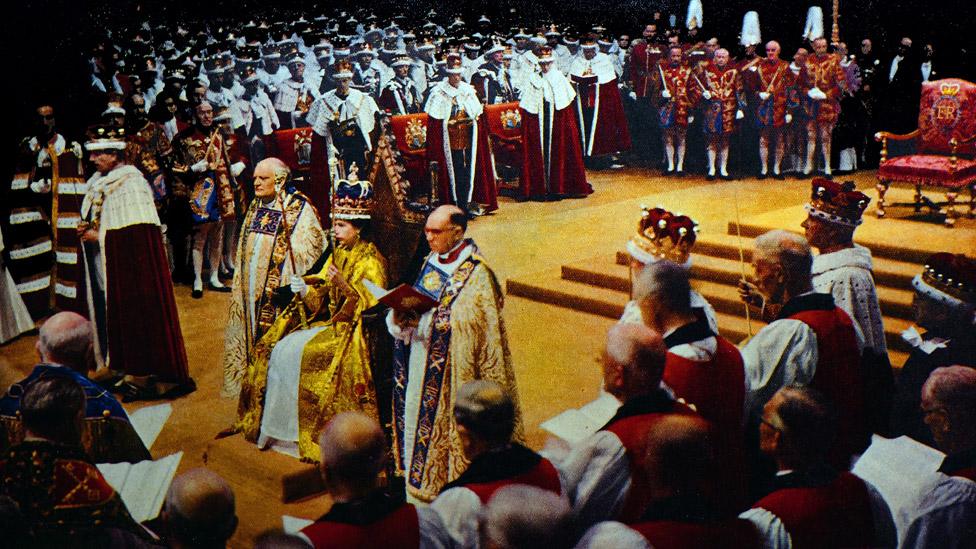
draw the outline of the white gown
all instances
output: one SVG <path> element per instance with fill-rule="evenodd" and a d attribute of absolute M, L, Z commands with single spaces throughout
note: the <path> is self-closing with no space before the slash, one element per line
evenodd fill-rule
<path fill-rule="evenodd" d="M 35 327 L 32 319 L 18 291 L 12 276 L 0 260 L 0 344 L 5 343 L 21 334 L 31 330 Z M 4 251 L 4 244 L 2 232 L 0 232 L 0 252 Z"/>

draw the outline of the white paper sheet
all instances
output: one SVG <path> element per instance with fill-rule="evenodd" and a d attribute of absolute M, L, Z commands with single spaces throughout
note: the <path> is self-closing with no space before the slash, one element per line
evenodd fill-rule
<path fill-rule="evenodd" d="M 168 419 L 172 413 L 172 406 L 169 402 L 156 405 L 144 407 L 129 414 L 130 421 L 134 429 L 145 445 L 147 449 L 151 449 Z"/>
<path fill-rule="evenodd" d="M 608 393 L 602 391 L 599 397 L 578 409 L 567 410 L 540 424 L 540 428 L 567 442 L 571 445 L 575 445 L 601 428 L 615 415 L 621 404 L 617 399 Z"/>
<path fill-rule="evenodd" d="M 282 526 L 285 533 L 295 535 L 299 533 L 304 528 L 315 521 L 307 519 L 286 515 L 282 515 Z"/>
<path fill-rule="evenodd" d="M 914 516 L 921 500 L 932 491 L 941 476 L 937 473 L 946 455 L 905 436 L 894 439 L 889 439 L 873 434 L 871 444 L 853 467 L 852 472 L 873 485 L 879 491 L 891 510 L 899 538 L 903 538 L 906 528 Z"/>
<path fill-rule="evenodd" d="M 152 461 L 148 460 L 136 463 L 98 464 L 97 466 L 106 480 L 119 494 L 130 514 L 139 523 L 156 518 L 159 514 L 167 492 L 174 478 L 183 455 L 182 451 L 158 460 Z"/>

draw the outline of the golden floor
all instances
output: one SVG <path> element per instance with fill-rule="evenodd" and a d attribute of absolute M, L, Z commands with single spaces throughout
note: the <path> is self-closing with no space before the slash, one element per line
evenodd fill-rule
<path fill-rule="evenodd" d="M 549 202 L 516 202 L 504 198 L 497 213 L 474 221 L 468 229 L 502 281 L 557 269 L 561 265 L 617 252 L 635 228 L 641 204 L 660 205 L 693 216 L 705 232 L 726 233 L 728 222 L 736 218 L 736 209 L 742 221 L 757 219 L 757 225 L 775 224 L 798 230 L 803 211 L 791 208 L 802 204 L 809 192 L 809 183 L 801 180 L 708 182 L 701 178 L 666 179 L 652 172 L 629 169 L 590 173 L 595 192 L 588 198 Z M 314 519 L 328 508 L 327 498 L 320 497 L 285 505 L 280 500 L 282 475 L 308 468 L 296 460 L 273 452 L 261 452 L 238 437 L 214 441 L 214 435 L 232 422 L 237 402 L 218 397 L 222 379 L 220 358 L 228 299 L 227 294 L 207 293 L 202 300 L 191 300 L 188 287 L 180 286 L 175 290 L 192 373 L 200 389 L 174 403 L 173 414 L 151 451 L 158 458 L 183 449 L 182 470 L 206 464 L 228 479 L 236 492 L 240 525 L 231 546 L 248 548 L 255 534 L 280 526 L 282 513 Z M 545 441 L 538 423 L 569 407 L 576 407 L 596 397 L 600 382 L 598 358 L 604 335 L 613 320 L 511 296 L 506 299 L 505 314 L 521 396 L 529 444 L 538 449 Z M 976 255 L 976 220 L 961 218 L 955 229 L 945 229 L 934 222 L 872 222 L 871 234 L 883 239 L 910 240 L 930 250 L 949 249 Z M 35 362 L 34 337 L 28 334 L 0 348 L 0 388 L 26 375 Z M 872 173 L 855 175 L 859 187 L 874 198 Z M 895 218 L 902 214 L 892 210 L 888 216 Z"/>

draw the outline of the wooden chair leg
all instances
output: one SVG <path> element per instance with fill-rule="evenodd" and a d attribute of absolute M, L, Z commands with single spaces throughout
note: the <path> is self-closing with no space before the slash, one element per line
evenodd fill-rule
<path fill-rule="evenodd" d="M 922 208 L 923 200 L 923 196 L 921 190 L 921 185 L 916 183 L 915 187 L 914 204 L 914 209 L 915 213 L 920 213 Z"/>
<path fill-rule="evenodd" d="M 958 192 L 946 192 L 945 195 L 947 201 L 945 213 L 946 213 L 946 218 L 944 222 L 945 226 L 950 228 L 954 226 L 956 221 L 957 213 L 955 210 L 955 202 L 958 196 Z"/>
<path fill-rule="evenodd" d="M 878 195 L 878 200 L 876 206 L 876 217 L 880 219 L 885 217 L 886 213 L 885 208 L 887 204 L 885 200 L 885 196 L 891 183 L 885 180 L 881 180 L 876 184 L 876 188 Z"/>

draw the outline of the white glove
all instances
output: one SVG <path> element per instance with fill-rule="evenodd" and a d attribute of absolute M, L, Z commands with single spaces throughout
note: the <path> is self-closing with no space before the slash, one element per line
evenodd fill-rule
<path fill-rule="evenodd" d="M 302 277 L 297 275 L 292 275 L 290 278 L 290 288 L 293 293 L 304 298 L 307 293 L 307 286 Z"/>
<path fill-rule="evenodd" d="M 770 93 L 768 92 L 763 91 L 758 94 L 761 100 L 765 101 L 770 98 Z"/>
<path fill-rule="evenodd" d="M 632 100 L 636 100 L 637 98 L 636 92 L 634 91 L 630 91 L 628 95 Z"/>
<path fill-rule="evenodd" d="M 670 99 L 672 97 L 670 92 L 666 89 L 662 91 L 661 96 L 666 99 Z"/>
<path fill-rule="evenodd" d="M 819 88 L 815 87 L 808 90 L 808 95 L 811 99 L 818 100 L 822 100 L 826 99 L 826 95 Z"/>
<path fill-rule="evenodd" d="M 245 164 L 242 162 L 237 162 L 231 165 L 231 173 L 234 177 L 238 177 L 245 169 Z"/>
<path fill-rule="evenodd" d="M 787 113 L 785 116 L 785 121 L 788 125 L 792 121 L 793 117 L 791 114 Z"/>
<path fill-rule="evenodd" d="M 31 182 L 30 187 L 33 192 L 40 194 L 45 194 L 50 192 L 52 187 L 51 181 L 47 179 L 43 179 Z"/>
<path fill-rule="evenodd" d="M 757 71 L 757 67 L 756 66 L 753 66 L 749 67 L 749 69 L 750 71 L 755 72 Z"/>
<path fill-rule="evenodd" d="M 201 173 L 207 170 L 208 166 L 208 162 L 204 159 L 197 162 L 190 167 L 191 171 L 195 173 Z"/>
<path fill-rule="evenodd" d="M 692 124 L 694 122 L 695 118 L 694 116 L 689 116 L 688 119 L 688 124 Z"/>
<path fill-rule="evenodd" d="M 741 109 L 736 111 L 736 119 L 739 120 L 743 119 L 745 117 L 744 113 Z"/>
<path fill-rule="evenodd" d="M 709 100 L 712 98 L 712 94 L 708 91 L 706 90 L 702 92 L 702 97 L 707 100 Z"/>

